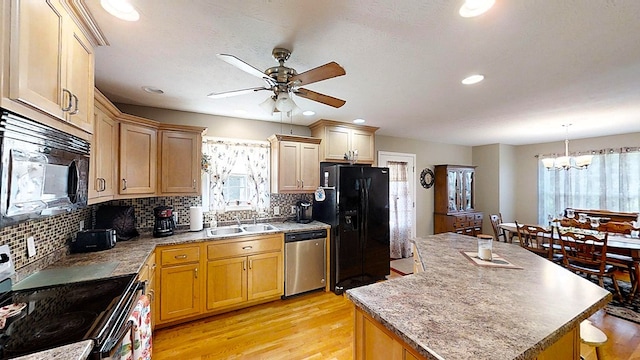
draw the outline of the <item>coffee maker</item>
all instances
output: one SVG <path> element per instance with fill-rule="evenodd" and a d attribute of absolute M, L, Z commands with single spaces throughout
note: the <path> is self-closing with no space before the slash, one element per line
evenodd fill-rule
<path fill-rule="evenodd" d="M 173 215 L 173 208 L 170 206 L 159 206 L 154 208 L 154 216 L 155 218 L 153 234 L 154 237 L 161 237 L 173 235 L 175 226 Z"/>
<path fill-rule="evenodd" d="M 309 201 L 301 200 L 296 203 L 296 216 L 295 220 L 299 223 L 310 223 L 312 220 L 312 205 Z"/>

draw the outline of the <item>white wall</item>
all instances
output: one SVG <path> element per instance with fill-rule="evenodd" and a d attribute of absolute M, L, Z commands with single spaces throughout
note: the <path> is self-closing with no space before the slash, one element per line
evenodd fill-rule
<path fill-rule="evenodd" d="M 472 165 L 472 148 L 467 146 L 454 145 L 441 143 L 427 142 L 403 138 L 384 136 L 376 136 L 376 151 L 387 151 L 416 154 L 416 177 L 426 166 L 432 169 L 436 165 L 445 164 L 468 165 Z M 433 234 L 434 193 L 434 188 L 426 189 L 418 185 L 416 188 L 416 236 L 422 236 Z M 416 180 L 419 185 L 419 179 Z"/>
<path fill-rule="evenodd" d="M 486 234 L 494 234 L 489 219 L 489 215 L 500 212 L 500 189 L 501 185 L 499 176 L 501 167 L 500 163 L 501 159 L 500 148 L 499 144 L 493 144 L 491 145 L 479 146 L 473 147 L 472 151 L 473 159 L 473 165 L 477 166 L 475 173 L 475 209 L 483 212 L 484 218 L 482 232 Z"/>

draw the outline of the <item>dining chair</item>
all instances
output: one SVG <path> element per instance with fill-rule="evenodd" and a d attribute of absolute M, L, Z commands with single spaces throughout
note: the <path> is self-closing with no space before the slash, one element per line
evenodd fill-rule
<path fill-rule="evenodd" d="M 503 240 L 506 244 L 507 240 L 507 236 L 505 230 L 499 227 L 499 223 L 500 224 L 503 222 L 502 217 L 500 213 L 496 214 L 491 214 L 490 217 L 491 224 L 493 229 L 496 241 L 500 241 L 501 236 Z"/>
<path fill-rule="evenodd" d="M 601 224 L 602 230 L 611 233 L 625 234 L 626 235 L 630 234 L 633 229 L 634 229 L 632 223 L 628 222 L 611 222 L 611 221 L 604 224 Z"/>
<path fill-rule="evenodd" d="M 538 225 L 526 224 L 519 225 L 516 220 L 515 223 L 519 240 L 522 247 L 539 255 L 559 264 L 561 264 L 564 256 L 556 251 L 560 251 L 560 246 L 554 246 L 554 232 L 555 226 L 548 229 L 542 227 Z"/>
<path fill-rule="evenodd" d="M 560 234 L 559 238 L 564 259 L 564 266 L 569 270 L 579 274 L 585 274 L 587 278 L 595 275 L 598 279 L 598 284 L 604 288 L 604 276 L 611 278 L 616 294 L 621 301 L 622 299 L 621 293 L 615 275 L 615 267 L 607 263 L 606 255 L 608 234 L 606 233 L 600 237 L 596 235 L 571 232 L 565 232 Z"/>

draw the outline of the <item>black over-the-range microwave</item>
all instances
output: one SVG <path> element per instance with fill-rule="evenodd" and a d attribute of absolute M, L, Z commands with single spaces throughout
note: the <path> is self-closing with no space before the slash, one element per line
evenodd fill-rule
<path fill-rule="evenodd" d="M 38 123 L 1 108 L 0 124 L 0 228 L 23 221 L 57 214 L 86 206 L 88 198 L 88 178 L 90 143 L 83 139 L 42 124 Z"/>

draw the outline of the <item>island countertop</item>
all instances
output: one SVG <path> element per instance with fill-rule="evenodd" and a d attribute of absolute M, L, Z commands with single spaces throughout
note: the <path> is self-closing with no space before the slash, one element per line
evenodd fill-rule
<path fill-rule="evenodd" d="M 493 242 L 493 252 L 519 268 L 503 268 L 478 266 L 461 252 L 476 252 L 476 238 L 450 233 L 446 233 L 413 239 L 425 271 L 420 273 L 349 290 L 345 294 L 357 306 L 403 340 L 411 347 L 428 359 L 532 359 L 610 301 L 612 296 L 609 292 L 553 263 L 514 244 Z"/>

